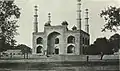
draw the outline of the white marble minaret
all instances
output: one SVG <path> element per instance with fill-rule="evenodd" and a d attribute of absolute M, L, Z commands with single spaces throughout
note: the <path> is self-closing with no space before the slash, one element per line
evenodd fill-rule
<path fill-rule="evenodd" d="M 89 32 L 89 28 L 88 19 L 89 21 L 88 13 L 88 9 L 85 9 L 86 13 L 85 11 L 85 30 L 88 34 Z"/>
<path fill-rule="evenodd" d="M 38 14 L 37 13 L 38 9 L 37 8 L 39 7 L 35 6 L 35 10 L 34 21 L 34 32 L 37 33 L 38 31 L 38 20 L 37 17 L 38 19 Z"/>
<path fill-rule="evenodd" d="M 78 30 L 81 30 L 81 0 L 76 0 L 78 1 L 77 6 L 77 26 Z"/>

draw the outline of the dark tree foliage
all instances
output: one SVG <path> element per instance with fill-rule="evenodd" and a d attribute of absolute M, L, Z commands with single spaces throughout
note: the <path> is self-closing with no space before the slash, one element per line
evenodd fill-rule
<path fill-rule="evenodd" d="M 120 48 L 120 35 L 118 34 L 113 34 L 115 35 L 111 36 L 109 40 L 111 41 L 109 41 L 111 45 L 109 46 L 113 47 L 113 51 L 116 52 L 118 52 Z"/>
<path fill-rule="evenodd" d="M 102 38 L 97 38 L 95 42 L 93 43 L 95 44 L 92 44 L 86 48 L 83 50 L 85 50 L 85 54 L 93 55 L 97 55 L 102 53 L 105 54 L 113 54 L 114 52 L 118 52 L 120 48 L 120 35 L 119 34 L 115 34 L 113 35 L 108 39 L 104 38 L 106 37 Z"/>
<path fill-rule="evenodd" d="M 85 52 L 86 50 L 85 54 L 96 55 L 100 55 L 101 53 L 106 54 L 113 54 L 113 49 L 112 51 L 113 47 L 111 47 L 111 44 L 110 44 L 108 39 L 104 38 L 97 38 L 95 42 L 93 42 L 95 43 L 91 45 L 87 48 L 86 48 Z"/>
<path fill-rule="evenodd" d="M 17 32 L 17 28 L 20 27 L 16 24 L 18 19 L 20 16 L 20 8 L 16 5 L 14 4 L 14 0 L 1 0 L 3 1 L 0 0 L 0 30 L 1 28 L 0 36 L 4 42 L 5 43 L 9 44 L 13 46 L 15 45 L 16 40 L 14 39 L 15 35 L 19 34 Z"/>
<path fill-rule="evenodd" d="M 85 51 L 84 54 L 91 55 L 96 55 L 101 53 L 99 52 L 94 44 L 92 44 L 83 50 Z"/>
<path fill-rule="evenodd" d="M 106 38 L 97 38 L 95 42 L 94 43 L 99 50 L 99 52 L 105 52 L 103 51 L 107 49 L 104 48 L 108 47 L 107 44 L 108 43 Z"/>
<path fill-rule="evenodd" d="M 100 16 L 105 20 L 105 24 L 103 29 L 101 30 L 104 31 L 108 30 L 116 32 L 116 31 L 120 29 L 118 28 L 120 25 L 120 8 L 115 7 L 111 6 L 106 9 L 101 11 Z"/>

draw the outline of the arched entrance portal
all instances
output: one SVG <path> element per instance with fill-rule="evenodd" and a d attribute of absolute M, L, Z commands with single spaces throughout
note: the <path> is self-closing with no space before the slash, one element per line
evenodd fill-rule
<path fill-rule="evenodd" d="M 57 32 L 53 32 L 49 34 L 47 40 L 47 55 L 51 55 L 55 53 L 55 47 L 54 49 L 55 45 L 55 41 L 56 37 L 60 35 L 61 34 Z"/>

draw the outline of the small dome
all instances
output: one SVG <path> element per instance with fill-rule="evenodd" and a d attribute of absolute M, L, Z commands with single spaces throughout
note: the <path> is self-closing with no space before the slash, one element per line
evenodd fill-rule
<path fill-rule="evenodd" d="M 72 30 L 77 30 L 77 27 L 74 25 L 72 28 Z"/>
<path fill-rule="evenodd" d="M 50 23 L 47 22 L 47 24 L 46 22 L 44 26 L 51 26 Z"/>
<path fill-rule="evenodd" d="M 62 24 L 63 25 L 68 25 L 68 22 L 67 21 L 63 21 Z"/>

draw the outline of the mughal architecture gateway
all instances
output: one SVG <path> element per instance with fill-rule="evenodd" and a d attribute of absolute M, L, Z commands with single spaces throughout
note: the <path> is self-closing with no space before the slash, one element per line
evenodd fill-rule
<path fill-rule="evenodd" d="M 36 5 L 35 8 L 35 16 L 34 14 L 35 19 L 34 24 L 33 41 L 32 40 L 33 46 L 32 53 L 38 55 L 82 55 L 84 52 L 84 48 L 88 46 L 89 44 L 90 37 L 89 33 L 88 14 L 88 9 L 84 10 L 86 11 L 85 14 L 85 23 L 83 24 L 81 22 L 81 2 L 82 1 L 78 0 L 78 5 L 77 3 L 78 8 L 77 13 L 77 27 L 75 26 L 72 27 L 72 30 L 69 30 L 67 21 L 63 21 L 60 25 L 52 26 L 51 23 L 51 15 L 52 14 L 48 13 L 48 17 L 49 19 L 47 23 L 45 23 L 44 27 L 44 31 L 42 32 L 38 32 L 38 27 L 37 16 L 38 18 L 37 12 L 38 10 Z M 83 25 L 85 25 L 85 30 L 87 31 L 83 31 L 81 28 L 81 24 Z"/>

